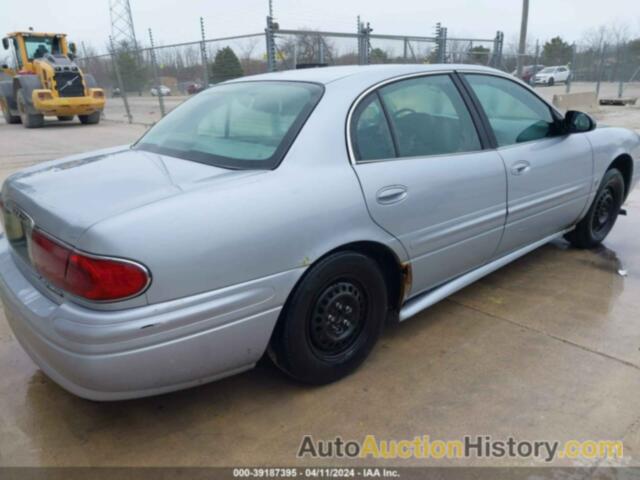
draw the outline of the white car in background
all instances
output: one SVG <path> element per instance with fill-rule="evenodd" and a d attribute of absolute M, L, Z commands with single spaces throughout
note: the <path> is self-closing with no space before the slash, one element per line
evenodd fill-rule
<path fill-rule="evenodd" d="M 166 86 L 162 85 L 160 86 L 151 88 L 150 92 L 153 97 L 157 96 L 160 94 L 162 96 L 170 96 L 171 94 L 171 89 Z"/>
<path fill-rule="evenodd" d="M 535 75 L 534 80 L 534 84 L 542 84 L 552 86 L 556 83 L 565 83 L 569 80 L 571 73 L 570 69 L 565 66 L 551 66 L 543 69 Z"/>

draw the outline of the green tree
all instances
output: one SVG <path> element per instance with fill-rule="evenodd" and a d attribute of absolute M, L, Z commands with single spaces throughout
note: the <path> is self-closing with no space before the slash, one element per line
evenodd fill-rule
<path fill-rule="evenodd" d="M 243 70 L 238 58 L 234 52 L 230 47 L 225 47 L 217 51 L 211 70 L 212 72 L 212 79 L 213 83 L 216 83 L 243 76 L 244 74 Z"/>
<path fill-rule="evenodd" d="M 388 54 L 383 50 L 379 48 L 373 48 L 370 52 L 370 63 L 373 64 L 381 64 L 388 63 Z"/>
<path fill-rule="evenodd" d="M 471 48 L 469 52 L 470 58 L 473 63 L 479 64 L 483 64 L 485 65 L 489 63 L 489 59 L 490 49 L 479 45 Z"/>
<path fill-rule="evenodd" d="M 572 46 L 560 38 L 562 37 L 557 36 L 546 42 L 543 47 L 542 58 L 542 63 L 548 66 L 559 65 L 566 65 L 571 61 L 572 51 Z"/>
<path fill-rule="evenodd" d="M 117 48 L 115 54 L 115 58 L 117 62 L 124 86 L 125 91 L 133 91 L 141 93 L 145 86 L 147 79 L 147 73 L 145 65 L 141 62 L 137 53 L 131 50 L 126 42 L 122 42 Z M 115 78 L 114 79 L 114 85 L 117 85 Z"/>

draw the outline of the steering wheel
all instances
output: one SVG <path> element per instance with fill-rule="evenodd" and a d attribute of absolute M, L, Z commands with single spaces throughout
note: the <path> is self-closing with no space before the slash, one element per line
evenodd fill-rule
<path fill-rule="evenodd" d="M 416 111 L 410 108 L 401 108 L 401 109 L 397 111 L 393 114 L 395 118 L 399 118 L 401 116 L 409 114 L 414 114 L 417 112 Z"/>

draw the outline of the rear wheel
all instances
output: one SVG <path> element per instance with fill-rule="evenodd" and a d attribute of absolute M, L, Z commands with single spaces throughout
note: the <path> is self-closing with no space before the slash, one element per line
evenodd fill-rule
<path fill-rule="evenodd" d="M 594 200 L 587 214 L 577 225 L 574 231 L 568 233 L 565 237 L 573 245 L 578 248 L 592 248 L 598 246 L 606 237 L 614 226 L 624 199 L 625 191 L 625 186 L 624 179 L 620 171 L 614 168 L 607 171 L 604 177 Z"/>
<path fill-rule="evenodd" d="M 28 111 L 27 103 L 24 97 L 23 91 L 22 89 L 18 89 L 16 98 L 21 121 L 25 128 L 41 128 L 44 124 L 44 116 L 40 114 L 30 114 Z"/>
<path fill-rule="evenodd" d="M 20 120 L 20 116 L 12 115 L 11 113 L 8 105 L 6 99 L 2 98 L 0 98 L 0 104 L 2 108 L 2 110 L 3 116 L 7 124 L 15 124 L 20 123 L 21 119 Z"/>
<path fill-rule="evenodd" d="M 97 111 L 93 113 L 88 115 L 78 115 L 79 119 L 82 124 L 98 124 L 100 120 L 101 112 Z"/>
<path fill-rule="evenodd" d="M 72 115 L 67 115 L 63 116 L 57 116 L 57 119 L 60 121 L 69 121 L 73 120 L 74 116 Z"/>
<path fill-rule="evenodd" d="M 359 253 L 346 251 L 333 254 L 322 260 L 308 272 L 292 294 L 282 314 L 269 348 L 269 354 L 278 366 L 295 379 L 309 384 L 326 384 L 344 377 L 357 368 L 368 355 L 375 344 L 382 329 L 387 311 L 387 291 L 384 278 L 376 263 L 368 257 Z"/>

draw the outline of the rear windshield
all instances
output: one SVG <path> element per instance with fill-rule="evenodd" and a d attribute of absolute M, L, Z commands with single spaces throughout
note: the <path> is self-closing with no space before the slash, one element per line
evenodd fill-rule
<path fill-rule="evenodd" d="M 208 89 L 174 110 L 145 134 L 134 148 L 231 169 L 272 169 L 278 165 L 300 129 L 322 95 L 324 89 L 315 83 L 262 81 L 225 84 Z"/>

